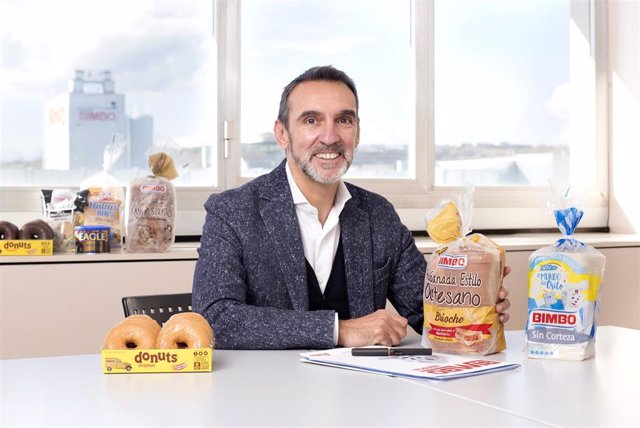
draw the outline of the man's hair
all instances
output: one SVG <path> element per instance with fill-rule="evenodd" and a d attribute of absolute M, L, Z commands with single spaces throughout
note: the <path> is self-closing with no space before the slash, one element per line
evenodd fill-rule
<path fill-rule="evenodd" d="M 356 103 L 356 114 L 358 109 L 359 103 L 356 87 L 354 81 L 344 72 L 330 65 L 328 66 L 318 66 L 310 68 L 290 82 L 284 89 L 281 96 L 278 115 L 278 120 L 284 124 L 287 129 L 288 125 L 289 107 L 288 102 L 289 96 L 295 87 L 304 82 L 313 81 L 321 81 L 340 82 L 346 85 L 354 95 Z"/>

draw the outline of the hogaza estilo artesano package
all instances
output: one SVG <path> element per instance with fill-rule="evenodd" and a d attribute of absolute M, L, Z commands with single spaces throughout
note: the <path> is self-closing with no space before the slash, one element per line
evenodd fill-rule
<path fill-rule="evenodd" d="M 178 176 L 172 157 L 163 152 L 156 152 L 149 156 L 148 161 L 152 175 L 135 179 L 130 183 L 128 195 L 127 243 L 126 252 L 146 252 L 151 253 L 168 252 L 175 241 L 176 195 L 175 187 L 170 181 Z"/>
<path fill-rule="evenodd" d="M 504 327 L 495 308 L 502 283 L 505 260 L 504 250 L 482 234 L 467 235 L 470 230 L 464 220 L 464 215 L 458 210 L 458 205 L 463 206 L 462 213 L 471 211 L 472 190 L 468 190 L 462 201 L 458 204 L 448 201 L 440 205 L 435 214 L 427 219 L 427 229 L 431 238 L 441 246 L 427 259 L 428 264 L 424 286 L 424 323 L 422 339 L 423 346 L 431 347 L 434 352 L 473 355 L 485 355 L 495 353 L 505 349 Z"/>

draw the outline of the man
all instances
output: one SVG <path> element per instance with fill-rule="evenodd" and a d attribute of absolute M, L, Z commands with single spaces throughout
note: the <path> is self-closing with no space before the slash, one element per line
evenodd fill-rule
<path fill-rule="evenodd" d="M 335 346 L 396 345 L 406 334 L 407 324 L 419 332 L 423 322 L 422 293 L 426 268 L 425 258 L 417 249 L 410 232 L 401 222 L 392 205 L 383 197 L 342 181 L 359 143 L 358 97 L 354 82 L 341 71 L 329 66 L 309 69 L 284 88 L 274 132 L 278 144 L 286 153 L 286 159 L 270 173 L 257 178 L 242 187 L 211 196 L 205 205 L 207 212 L 193 286 L 193 309 L 208 318 L 214 331 L 217 347 L 231 349 L 326 348 Z M 497 310 L 503 312 L 509 307 L 506 289 L 502 289 Z M 388 298 L 399 314 L 384 309 Z M 501 319 L 505 322 L 509 315 L 501 313 Z"/>

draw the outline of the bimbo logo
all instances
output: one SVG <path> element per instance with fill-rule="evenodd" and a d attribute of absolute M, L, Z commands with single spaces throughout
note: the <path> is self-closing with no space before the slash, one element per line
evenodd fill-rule
<path fill-rule="evenodd" d="M 541 310 L 536 310 L 531 313 L 531 323 L 533 324 L 556 327 L 561 327 L 565 328 L 570 327 L 575 327 L 577 323 L 576 315 L 572 313 L 568 313 L 551 311 Z"/>
<path fill-rule="evenodd" d="M 464 269 L 467 265 L 467 255 L 454 255 L 444 253 L 444 254 L 440 255 L 437 266 L 447 269 L 451 269 L 460 270 Z"/>
<path fill-rule="evenodd" d="M 146 184 L 141 186 L 141 192 L 144 193 L 166 193 L 166 186 L 161 184 Z"/>
<path fill-rule="evenodd" d="M 112 111 L 98 111 L 84 110 L 79 112 L 79 121 L 116 121 L 116 113 Z"/>

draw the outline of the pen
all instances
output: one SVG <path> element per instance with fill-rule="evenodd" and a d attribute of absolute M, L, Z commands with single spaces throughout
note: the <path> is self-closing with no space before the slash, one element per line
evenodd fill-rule
<path fill-rule="evenodd" d="M 369 347 L 361 347 L 359 348 L 352 348 L 352 356 L 392 356 L 415 355 L 432 355 L 432 348 L 403 348 Z"/>

